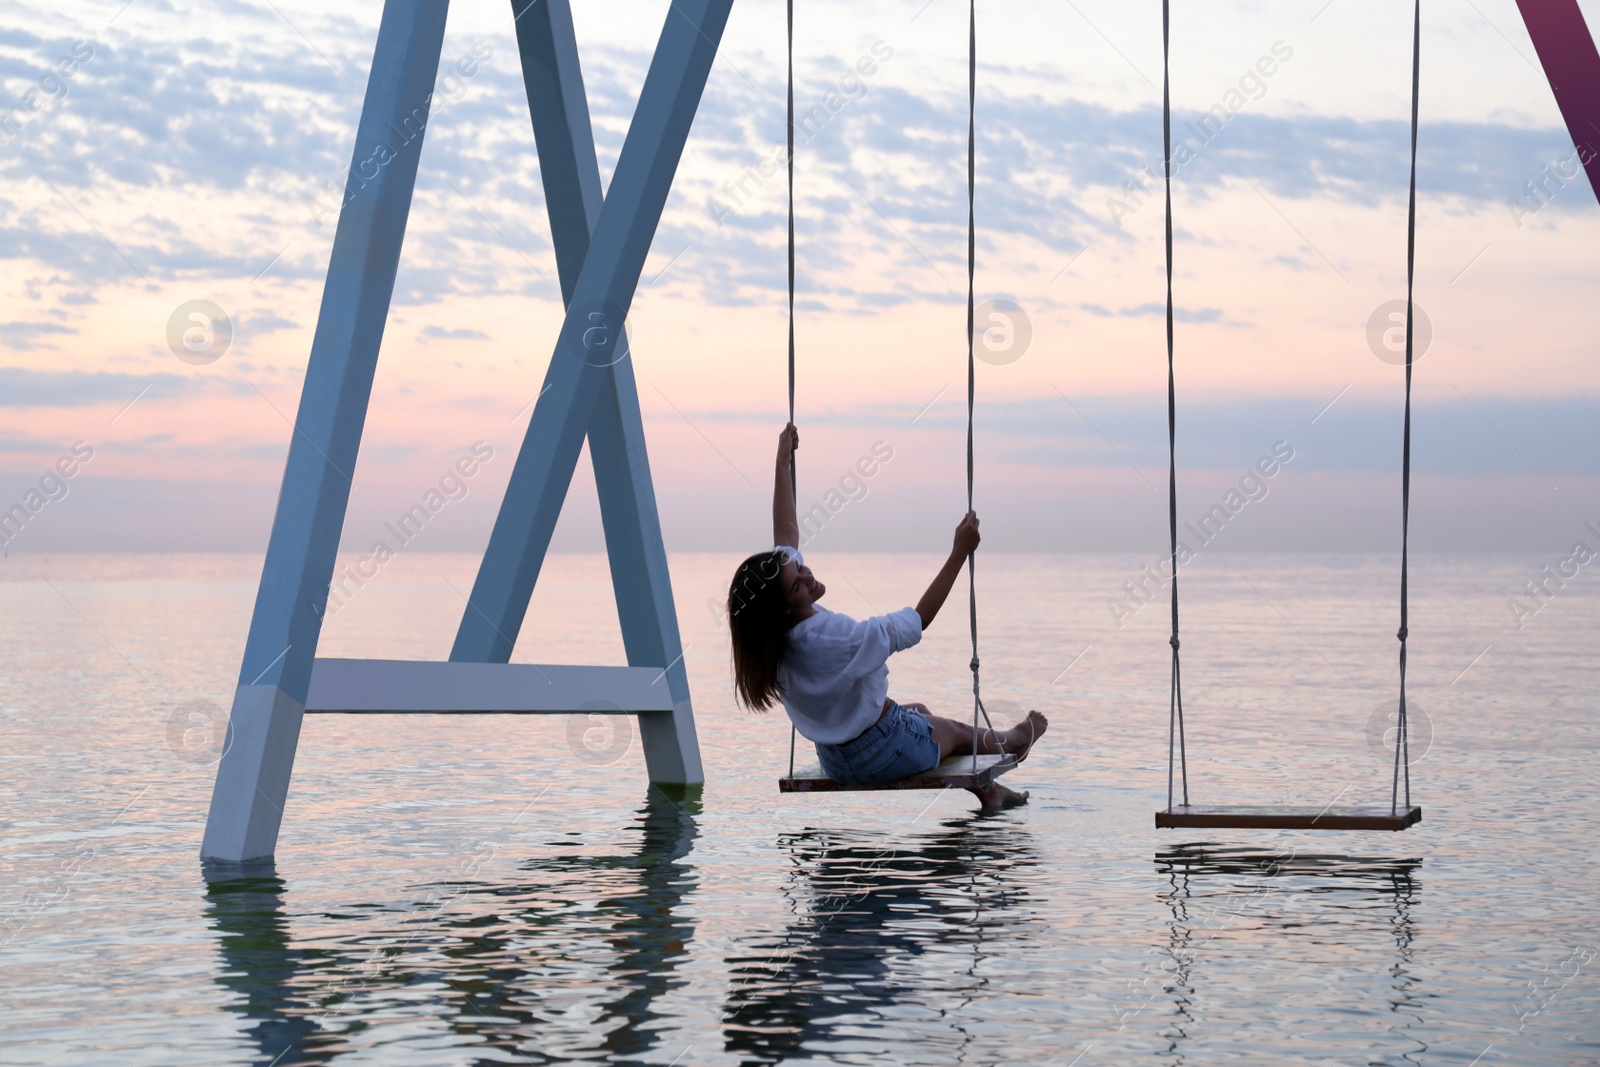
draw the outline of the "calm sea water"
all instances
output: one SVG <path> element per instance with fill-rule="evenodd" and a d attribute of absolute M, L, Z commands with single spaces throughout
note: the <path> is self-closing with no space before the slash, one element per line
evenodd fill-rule
<path fill-rule="evenodd" d="M 733 557 L 677 556 L 674 574 L 708 782 L 699 798 L 651 791 L 629 721 L 526 717 L 308 717 L 275 866 L 208 882 L 197 859 L 217 734 L 235 680 L 259 564 L 249 557 L 193 556 L 11 556 L 0 569 L 0 1061 L 9 1064 L 473 1064 L 583 1061 L 664 1064 L 1588 1064 L 1600 1062 L 1600 910 L 1596 894 L 1596 579 L 1582 575 L 1517 631 L 1505 601 L 1549 558 L 1425 557 L 1415 563 L 1412 625 L 1413 787 L 1425 821 L 1405 834 L 1154 831 L 1151 813 L 1165 803 L 1167 687 L 1164 605 L 1156 602 L 1116 626 L 1106 603 L 1146 560 L 1131 556 L 986 557 L 980 571 L 985 693 L 1002 717 L 1036 705 L 1052 717 L 1052 732 L 1008 783 L 1033 792 L 1025 809 L 982 818 L 966 793 L 780 797 L 789 736 L 782 717 L 745 715 L 731 705 L 725 636 L 712 609 Z M 1194 801 L 1387 803 L 1391 768 L 1383 741 L 1395 684 L 1395 560 L 1376 557 L 1211 556 L 1187 571 L 1184 658 Z M 323 654 L 443 658 L 475 569 L 469 556 L 399 558 L 329 621 Z M 623 662 L 603 558 L 559 555 L 548 564 L 517 656 L 537 662 Z M 921 647 L 893 661 L 893 693 L 970 715 L 964 604 L 955 599 Z M 836 610 L 888 610 L 915 600 L 937 561 L 925 557 L 817 556 Z"/>

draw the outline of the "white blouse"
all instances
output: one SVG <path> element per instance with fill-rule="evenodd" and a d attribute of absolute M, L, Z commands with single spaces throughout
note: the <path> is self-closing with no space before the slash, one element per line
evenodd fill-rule
<path fill-rule="evenodd" d="M 777 673 L 782 702 L 799 733 L 815 743 L 839 744 L 853 739 L 879 719 L 888 691 L 888 657 L 913 646 L 923 637 L 920 615 L 912 607 L 858 621 L 815 604 L 813 615 L 795 624 L 788 632 L 788 645 Z M 800 562 L 804 562 L 797 549 L 777 546 Z"/>

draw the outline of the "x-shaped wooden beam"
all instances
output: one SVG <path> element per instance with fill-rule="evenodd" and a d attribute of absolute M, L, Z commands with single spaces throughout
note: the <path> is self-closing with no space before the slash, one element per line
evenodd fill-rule
<path fill-rule="evenodd" d="M 585 430 L 589 440 L 622 632 L 629 664 L 663 667 L 680 714 L 688 714 L 688 687 L 645 446 L 631 357 L 622 326 L 683 145 L 731 0 L 672 7 L 609 192 L 603 194 L 569 0 L 511 0 L 530 112 L 567 316 L 452 651 L 452 660 L 508 661 L 572 478 Z M 651 715 L 640 719 L 652 780 L 699 781 L 698 753 L 680 752 L 682 741 L 663 747 L 650 733 L 668 726 Z M 662 59 L 685 50 L 705 60 L 687 75 Z M 642 176 L 635 169 L 651 151 L 652 168 Z M 680 722 L 671 731 L 680 740 L 686 732 Z M 617 234 L 623 219 L 629 232 Z"/>

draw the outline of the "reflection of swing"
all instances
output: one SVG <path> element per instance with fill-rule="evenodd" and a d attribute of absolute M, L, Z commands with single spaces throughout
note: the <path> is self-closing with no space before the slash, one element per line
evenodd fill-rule
<path fill-rule="evenodd" d="M 738 936 L 728 957 L 729 979 L 722 1014 L 725 1049 L 742 1063 L 775 1063 L 814 1058 L 818 1049 L 856 1047 L 862 1038 L 862 1019 L 903 1019 L 908 1011 L 917 1016 L 917 1049 L 939 1048 L 944 1062 L 997 1062 L 1008 1036 L 999 1029 L 972 1025 L 974 1006 L 993 1012 L 993 967 L 1028 942 L 1033 879 L 1024 876 L 1040 862 L 1028 832 L 1014 825 L 1004 834 L 989 833 L 981 822 L 960 821 L 947 832 L 906 835 L 809 830 L 779 834 L 775 842 L 788 870 L 780 891 L 786 913 L 784 928 Z M 926 1062 L 915 1053 L 885 1046 L 885 1062 Z M 933 959 L 940 960 L 939 980 L 930 982 L 911 961 Z"/>
<path fill-rule="evenodd" d="M 1270 850 L 1181 845 L 1154 855 L 1155 872 L 1166 884 L 1157 897 L 1170 910 L 1166 943 L 1152 948 L 1162 960 L 1159 973 L 1129 987 L 1134 999 L 1118 1015 L 1125 1022 L 1159 1003 L 1162 1009 L 1144 1028 L 1168 1043 L 1163 1053 L 1174 1063 L 1206 1061 L 1205 1010 L 1195 1010 L 1239 980 L 1233 963 L 1301 965 L 1320 958 L 1331 948 L 1347 964 L 1353 950 L 1371 952 L 1392 937 L 1393 952 L 1380 967 L 1350 967 L 1343 980 L 1362 975 L 1369 980 L 1389 980 L 1385 1000 L 1366 1009 L 1370 1022 L 1385 1021 L 1384 1030 L 1398 1038 L 1421 1041 L 1405 1031 L 1423 1023 L 1424 1004 L 1414 966 L 1415 909 L 1422 896 L 1422 860 L 1410 857 L 1383 858 L 1306 852 L 1286 847 Z M 1353 1045 L 1380 1037 L 1383 1031 L 1363 1035 L 1353 1019 L 1344 1039 Z M 1368 1055 L 1361 1062 L 1391 1062 L 1390 1058 Z M 1326 1049 L 1327 1054 L 1338 1059 L 1339 1049 Z"/>
<path fill-rule="evenodd" d="M 930 770 L 889 783 L 874 785 L 848 784 L 829 778 L 817 764 L 795 770 L 795 730 L 791 728 L 789 772 L 779 780 L 780 792 L 859 791 L 893 789 L 989 789 L 1000 775 L 1018 765 L 1013 754 L 980 754 L 977 749 L 979 715 L 991 732 L 994 728 L 979 696 L 979 670 L 974 560 L 969 555 L 968 562 L 974 708 L 973 717 L 974 751 L 969 755 L 952 755 Z M 975 395 L 974 318 L 975 244 L 975 192 L 976 0 L 969 0 L 969 118 L 967 164 L 968 219 L 967 236 L 968 269 L 967 322 L 968 376 L 967 465 L 967 504 L 970 512 L 973 500 L 973 414 Z M 788 388 L 789 422 L 795 421 L 795 269 L 793 15 L 793 0 L 788 1 L 788 156 Z M 791 491 L 794 487 L 793 457 L 791 453 Z"/>
<path fill-rule="evenodd" d="M 1176 398 L 1174 376 L 1173 252 L 1171 179 L 1172 168 L 1169 46 L 1170 36 L 1170 3 L 1163 0 L 1163 128 L 1165 167 L 1166 332 L 1168 363 L 1169 464 L 1169 523 L 1171 543 L 1171 699 L 1169 719 L 1169 763 L 1167 808 L 1154 814 L 1156 827 L 1195 828 L 1257 828 L 1347 830 L 1403 830 L 1421 820 L 1421 808 L 1411 804 L 1405 690 L 1407 655 L 1408 574 L 1407 567 L 1410 467 L 1412 369 L 1414 360 L 1412 314 L 1415 251 L 1418 108 L 1420 81 L 1420 0 L 1415 3 L 1411 120 L 1409 202 L 1407 228 L 1407 309 L 1405 335 L 1405 407 L 1402 456 L 1402 542 L 1399 643 L 1399 691 L 1392 794 L 1390 807 L 1241 805 L 1203 806 L 1189 804 L 1183 722 L 1179 644 L 1177 505 L 1175 446 Z M 1180 778 L 1182 804 L 1174 804 L 1174 770 Z"/>

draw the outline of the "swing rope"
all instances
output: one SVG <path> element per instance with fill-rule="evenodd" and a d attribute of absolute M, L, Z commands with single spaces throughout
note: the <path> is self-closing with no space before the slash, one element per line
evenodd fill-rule
<path fill-rule="evenodd" d="M 794 18 L 794 0 L 787 0 L 787 175 L 788 182 L 787 235 L 788 314 L 787 358 L 788 362 L 788 420 L 793 425 L 795 417 L 796 350 L 795 329 L 796 254 L 794 197 L 795 117 L 793 64 Z M 794 451 L 790 451 L 791 492 L 797 502 L 797 485 Z"/>
<path fill-rule="evenodd" d="M 794 186 L 795 128 L 793 55 L 794 51 L 794 0 L 787 1 L 787 200 L 788 342 L 788 422 L 793 425 L 795 417 L 796 347 L 795 340 L 795 302 L 796 276 Z M 790 455 L 791 496 L 797 505 L 797 480 L 795 454 L 791 448 Z M 797 730 L 792 723 L 789 762 L 789 777 L 794 777 L 794 762 Z"/>
<path fill-rule="evenodd" d="M 1405 397 L 1402 460 L 1402 552 L 1400 578 L 1400 624 L 1397 634 L 1399 645 L 1399 689 L 1394 771 L 1391 800 L 1391 814 L 1398 814 L 1403 776 L 1405 807 L 1411 808 L 1406 691 L 1408 623 L 1408 560 L 1412 411 L 1412 387 L 1414 356 L 1413 305 L 1415 262 L 1417 192 L 1416 187 L 1418 130 L 1419 126 L 1421 0 L 1416 0 L 1414 22 L 1407 247 L 1407 300 L 1405 334 Z"/>
<path fill-rule="evenodd" d="M 968 205 L 967 236 L 967 381 L 966 482 L 968 512 L 973 511 L 974 495 L 975 330 L 975 275 L 976 253 L 975 200 L 976 161 L 975 114 L 977 75 L 976 0 L 969 0 L 969 114 L 967 152 L 967 183 Z M 974 703 L 972 729 L 972 769 L 976 774 L 979 749 L 979 715 L 992 735 L 994 728 L 981 699 L 978 642 L 978 616 L 976 598 L 975 553 L 969 552 L 967 562 L 969 581 L 969 618 L 972 652 L 970 665 Z"/>
<path fill-rule="evenodd" d="M 1170 94 L 1170 0 L 1162 0 L 1163 65 L 1162 109 L 1165 198 L 1166 340 L 1168 379 L 1167 399 L 1169 442 L 1169 518 L 1171 585 L 1171 631 L 1169 641 L 1171 652 L 1171 690 L 1169 710 L 1169 737 L 1168 810 L 1173 807 L 1175 766 L 1181 777 L 1181 796 L 1186 807 L 1189 803 L 1181 682 L 1177 536 L 1178 520 L 1175 448 L 1176 408 L 1174 353 L 1173 243 L 1171 115 Z"/>

